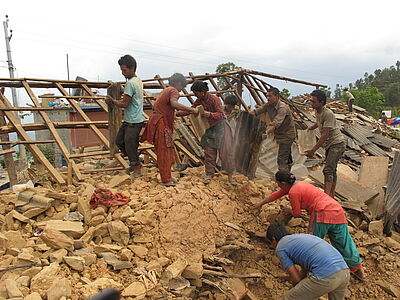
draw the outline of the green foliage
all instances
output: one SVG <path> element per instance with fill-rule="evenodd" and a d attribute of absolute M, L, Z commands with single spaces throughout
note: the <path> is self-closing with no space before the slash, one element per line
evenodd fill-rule
<path fill-rule="evenodd" d="M 290 96 L 291 95 L 288 89 L 284 88 L 283 88 L 280 93 L 284 98 L 288 99 Z"/>
<path fill-rule="evenodd" d="M 399 106 L 400 108 L 400 82 L 394 82 L 396 83 L 391 83 L 385 87 L 385 89 L 383 93 L 385 97 L 386 100 L 386 104 L 390 106 Z"/>
<path fill-rule="evenodd" d="M 241 68 L 232 62 L 226 62 L 228 63 L 219 64 L 216 69 L 216 73 L 223 73 L 235 70 L 236 69 Z M 229 85 L 228 84 L 224 78 L 217 78 L 217 84 L 220 89 L 227 89 L 225 88 Z"/>
<path fill-rule="evenodd" d="M 38 146 L 42 152 L 43 154 L 48 160 L 51 164 L 54 164 L 55 160 L 55 147 L 51 144 L 47 144 L 49 145 L 40 145 Z"/>
<path fill-rule="evenodd" d="M 327 98 L 331 98 L 331 94 L 332 94 L 330 87 L 326 88 L 320 88 L 320 90 L 324 91 L 327 97 Z"/>
<path fill-rule="evenodd" d="M 400 106 L 400 61 L 397 61 L 395 65 L 388 68 L 374 70 L 373 74 L 364 73 L 364 78 L 357 79 L 354 84 L 354 87 L 359 90 L 365 89 L 369 86 L 376 87 L 381 92 L 385 95 L 386 101 L 386 105 L 393 106 Z"/>
<path fill-rule="evenodd" d="M 355 99 L 354 104 L 362 107 L 366 109 L 373 116 L 378 119 L 379 118 L 384 107 L 385 99 L 383 94 L 375 87 L 368 86 L 364 89 L 360 90 L 356 90 L 354 89 L 349 91 L 354 95 Z"/>
<path fill-rule="evenodd" d="M 341 85 L 337 84 L 336 83 L 336 87 L 334 93 L 334 99 L 338 100 L 341 99 L 342 99 L 343 95 L 343 87 Z"/>

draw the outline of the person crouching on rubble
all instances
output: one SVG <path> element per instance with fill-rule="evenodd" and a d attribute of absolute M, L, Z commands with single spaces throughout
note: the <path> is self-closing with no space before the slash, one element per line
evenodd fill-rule
<path fill-rule="evenodd" d="M 348 230 L 347 220 L 341 205 L 327 194 L 322 191 L 310 183 L 302 181 L 296 182 L 296 178 L 292 173 L 285 171 L 278 171 L 275 175 L 276 182 L 280 189 L 274 192 L 263 200 L 255 204 L 255 208 L 261 208 L 263 205 L 276 200 L 287 194 L 292 208 L 283 207 L 284 211 L 291 214 L 295 217 L 301 217 L 301 209 L 305 209 L 310 215 L 309 228 L 309 232 L 323 239 L 327 235 L 333 245 L 342 255 L 348 266 L 355 276 L 362 281 L 366 281 L 366 276 L 362 265 L 360 261 L 360 256 L 353 240 Z"/>
<path fill-rule="evenodd" d="M 221 160 L 222 170 L 228 174 L 228 180 L 231 184 L 235 182 L 232 176 L 235 168 L 232 149 L 231 146 L 233 137 L 226 121 L 226 117 L 219 97 L 208 92 L 209 89 L 207 83 L 200 80 L 197 80 L 192 84 L 191 89 L 197 98 L 191 107 L 196 107 L 202 105 L 204 108 L 203 116 L 207 119 L 210 126 L 201 138 L 201 144 L 204 150 L 205 159 L 204 164 L 205 164 L 206 176 L 204 182 L 206 184 L 210 183 L 211 179 L 215 172 L 217 157 L 218 153 Z M 185 115 L 185 113 L 178 112 L 178 115 Z"/>
<path fill-rule="evenodd" d="M 174 116 L 175 110 L 182 110 L 196 115 L 199 111 L 195 108 L 188 107 L 182 104 L 178 103 L 179 93 L 187 84 L 186 79 L 181 73 L 174 73 L 169 79 L 169 87 L 163 90 L 153 106 L 153 111 L 141 139 L 142 142 L 149 142 L 155 146 L 157 157 L 157 163 L 161 178 L 162 185 L 167 186 L 175 186 L 178 182 L 172 178 L 171 169 L 173 162 L 174 144 L 172 135 L 173 131 Z"/>
<path fill-rule="evenodd" d="M 285 300 L 297 299 L 308 300 L 318 300 L 320 296 L 328 294 L 329 299 L 333 299 L 338 300 L 345 299 L 345 294 L 350 278 L 349 270 L 343 258 L 337 250 L 321 238 L 308 234 L 289 234 L 281 223 L 273 223 L 268 227 L 266 238 L 271 248 L 275 249 L 276 255 L 280 259 L 282 267 L 288 272 L 289 276 L 283 278 L 290 279 L 294 285 L 284 296 Z M 300 272 L 297 268 L 296 265 L 301 267 Z"/>

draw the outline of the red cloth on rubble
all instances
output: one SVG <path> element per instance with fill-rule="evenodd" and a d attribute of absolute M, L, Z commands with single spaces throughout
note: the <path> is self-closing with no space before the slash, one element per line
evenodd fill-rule
<path fill-rule="evenodd" d="M 91 208 L 95 209 L 100 204 L 104 205 L 108 207 L 125 205 L 126 204 L 131 200 L 130 198 L 120 193 L 113 194 L 110 189 L 104 188 L 97 188 L 92 195 L 89 203 L 91 207 Z"/>

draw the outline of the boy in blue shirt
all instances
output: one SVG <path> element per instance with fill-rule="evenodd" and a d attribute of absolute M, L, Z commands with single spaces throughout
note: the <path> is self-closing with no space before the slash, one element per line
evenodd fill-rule
<path fill-rule="evenodd" d="M 280 260 L 283 268 L 288 272 L 289 278 L 295 286 L 287 292 L 284 297 L 285 300 L 299 299 L 306 300 L 317 300 L 321 296 L 328 294 L 330 300 L 343 300 L 345 296 L 345 292 L 349 282 L 350 274 L 348 267 L 340 253 L 335 248 L 325 241 L 317 236 L 306 234 L 288 234 L 282 223 L 272 223 L 267 231 L 267 240 L 270 244 L 272 248 L 276 249 L 276 254 Z M 300 272 L 295 265 L 301 266 Z"/>
<path fill-rule="evenodd" d="M 143 126 L 145 118 L 143 110 L 144 95 L 143 90 L 143 84 L 140 78 L 136 76 L 136 72 L 137 64 L 135 59 L 131 55 L 126 55 L 117 60 L 123 76 L 128 79 L 125 86 L 122 100 L 116 100 L 110 97 L 106 99 L 107 103 L 112 104 L 119 107 L 124 108 L 124 120 L 120 128 L 116 138 L 116 144 L 123 154 L 128 157 L 131 166 L 127 169 L 128 173 L 134 172 L 130 175 L 133 177 L 137 177 L 141 175 L 141 165 L 139 159 L 138 149 L 140 133 Z"/>

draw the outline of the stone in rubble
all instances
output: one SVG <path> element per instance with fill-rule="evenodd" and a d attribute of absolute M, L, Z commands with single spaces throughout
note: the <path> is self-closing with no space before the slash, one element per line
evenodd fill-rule
<path fill-rule="evenodd" d="M 134 217 L 138 224 L 149 225 L 153 224 L 155 218 L 154 214 L 154 210 L 140 210 L 138 211 L 137 211 Z"/>
<path fill-rule="evenodd" d="M 400 243 L 390 237 L 386 237 L 385 239 L 385 243 L 387 247 L 391 249 L 397 251 L 395 250 L 400 250 Z"/>
<path fill-rule="evenodd" d="M 24 300 L 42 300 L 42 298 L 39 293 L 35 292 L 34 292 L 30 294 L 25 297 Z"/>
<path fill-rule="evenodd" d="M 121 253 L 120 254 L 120 258 L 123 260 L 130 261 L 133 255 L 132 251 L 131 251 L 128 249 L 122 249 Z"/>
<path fill-rule="evenodd" d="M 302 219 L 300 218 L 293 218 L 288 222 L 288 226 L 291 227 L 296 227 L 301 225 L 302 221 Z"/>
<path fill-rule="evenodd" d="M 182 277 L 186 278 L 187 279 L 198 279 L 202 277 L 203 273 L 203 268 L 202 263 L 191 263 L 186 267 L 182 273 Z"/>
<path fill-rule="evenodd" d="M 108 226 L 109 234 L 114 241 L 123 245 L 128 245 L 128 244 L 130 237 L 129 228 L 121 221 L 113 221 L 108 224 Z"/>
<path fill-rule="evenodd" d="M 45 297 L 47 291 L 56 279 L 58 279 L 56 276 L 58 272 L 59 268 L 59 264 L 57 263 L 51 263 L 50 266 L 45 267 L 31 279 L 30 291 L 31 293 L 36 292 L 37 292 L 43 297 Z"/>
<path fill-rule="evenodd" d="M 7 249 L 8 245 L 8 239 L 4 234 L 0 232 L 0 251 L 5 251 Z"/>
<path fill-rule="evenodd" d="M 59 231 L 50 229 L 46 229 L 40 236 L 40 239 L 47 245 L 52 248 L 57 249 L 66 249 L 69 251 L 73 251 L 73 247 L 74 243 L 73 239 L 71 238 Z"/>
<path fill-rule="evenodd" d="M 93 237 L 97 237 L 99 236 L 104 237 L 109 235 L 108 224 L 109 223 L 104 223 L 96 226 L 93 233 Z"/>
<path fill-rule="evenodd" d="M 383 222 L 381 220 L 377 220 L 375 221 L 371 221 L 369 224 L 368 228 L 368 232 L 371 234 L 382 235 L 383 233 Z"/>
<path fill-rule="evenodd" d="M 68 265 L 73 269 L 79 272 L 84 271 L 85 261 L 82 257 L 76 256 L 66 256 L 64 257 L 63 258 L 64 262 Z"/>
<path fill-rule="evenodd" d="M 177 260 L 167 267 L 162 276 L 162 278 L 165 283 L 165 281 L 167 282 L 173 278 L 180 276 L 187 266 L 188 264 L 186 260 L 180 257 Z"/>
<path fill-rule="evenodd" d="M 110 252 L 104 252 L 106 253 L 101 253 L 100 256 L 101 256 L 105 259 L 106 263 L 112 266 L 114 270 L 118 270 L 132 268 L 133 266 L 133 264 L 132 263 L 128 261 L 124 261 L 118 260 L 117 256 L 114 254 Z"/>
<path fill-rule="evenodd" d="M 105 252 L 118 252 L 122 250 L 123 248 L 123 247 L 113 244 L 100 244 L 102 245 L 97 245 L 94 247 L 94 251 L 97 255 L 98 254 Z"/>
<path fill-rule="evenodd" d="M 14 280 L 10 279 L 6 279 L 5 281 L 6 291 L 7 289 L 8 298 L 21 297 L 23 297 L 23 295 L 22 293 L 17 286 L 17 284 Z"/>
<path fill-rule="evenodd" d="M 70 281 L 66 278 L 61 278 L 63 279 L 56 280 L 52 285 L 47 291 L 47 300 L 58 300 L 62 298 L 63 297 L 70 297 L 72 293 L 71 289 L 71 285 Z"/>
<path fill-rule="evenodd" d="M 89 227 L 89 228 L 85 233 L 79 240 L 80 241 L 87 244 L 88 243 L 92 240 L 95 230 L 95 228 L 93 227 Z"/>
<path fill-rule="evenodd" d="M 61 263 L 63 259 L 63 257 L 67 255 L 68 253 L 68 251 L 64 249 L 60 249 L 53 251 L 49 256 L 50 262 L 54 262 Z"/>
<path fill-rule="evenodd" d="M 78 212 L 82 215 L 84 216 L 84 222 L 87 223 L 89 222 L 92 216 L 92 209 L 90 206 L 89 202 L 91 197 L 95 190 L 94 186 L 90 184 L 89 183 L 86 187 L 85 191 L 83 192 L 81 197 L 79 197 L 78 202 Z"/>
<path fill-rule="evenodd" d="M 46 226 L 44 230 L 49 229 L 57 230 L 73 238 L 79 238 L 83 235 L 85 231 L 83 227 L 83 222 L 71 221 L 54 220 L 50 220 L 46 222 Z"/>
<path fill-rule="evenodd" d="M 85 266 L 89 266 L 93 264 L 96 264 L 97 260 L 97 258 L 96 254 L 92 253 L 87 253 L 89 254 L 84 254 L 81 256 L 84 260 L 85 262 Z"/>
<path fill-rule="evenodd" d="M 129 245 L 128 247 L 135 255 L 136 256 L 142 258 L 146 257 L 148 253 L 148 249 L 146 247 L 133 245 Z"/>
<path fill-rule="evenodd" d="M 136 297 L 142 295 L 146 293 L 146 289 L 143 283 L 138 281 L 136 281 L 132 283 L 127 287 L 123 290 L 122 295 L 124 297 Z"/>
<path fill-rule="evenodd" d="M 104 222 L 105 218 L 103 215 L 98 215 L 93 217 L 92 217 L 90 221 L 88 222 L 88 226 L 92 226 L 93 227 L 98 225 Z"/>
<path fill-rule="evenodd" d="M 395 286 L 392 284 L 383 281 L 383 280 L 379 280 L 375 283 L 378 285 L 386 292 L 391 295 L 397 298 L 397 299 L 400 298 L 400 289 Z"/>
<path fill-rule="evenodd" d="M 112 279 L 108 278 L 98 278 L 93 282 L 89 285 L 95 287 L 96 289 L 101 290 L 113 288 L 119 290 L 123 289 L 123 285 L 117 282 Z"/>
<path fill-rule="evenodd" d="M 131 179 L 129 175 L 125 174 L 126 175 L 119 175 L 113 176 L 108 184 L 109 187 L 112 188 L 120 186 L 124 184 L 129 184 L 131 181 Z"/>
<path fill-rule="evenodd" d="M 20 276 L 16 281 L 17 285 L 23 287 L 29 287 L 30 279 L 30 277 L 28 276 Z"/>
<path fill-rule="evenodd" d="M 120 217 L 120 219 L 124 221 L 125 220 L 128 218 L 133 217 L 135 215 L 135 211 L 129 206 L 127 206 L 123 211 Z"/>
<path fill-rule="evenodd" d="M 24 238 L 22 236 L 21 232 L 17 231 L 7 231 L 3 232 L 4 236 L 8 239 L 8 247 L 10 248 L 14 248 L 21 249 L 25 247 L 26 246 L 26 242 Z"/>

